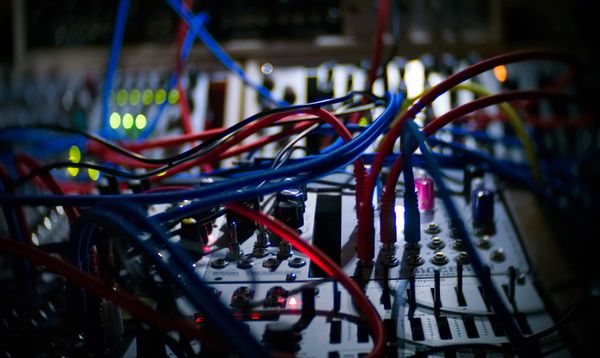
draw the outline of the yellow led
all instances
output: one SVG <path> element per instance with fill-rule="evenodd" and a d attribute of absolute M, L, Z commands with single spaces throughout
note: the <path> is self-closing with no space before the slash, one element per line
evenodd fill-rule
<path fill-rule="evenodd" d="M 121 118 L 119 114 L 119 113 L 114 112 L 110 115 L 109 119 L 109 123 L 111 128 L 116 129 L 120 126 L 121 122 Z"/>
<path fill-rule="evenodd" d="M 149 89 L 145 89 L 142 95 L 142 100 L 144 105 L 149 105 L 152 103 L 154 95 L 153 91 Z"/>
<path fill-rule="evenodd" d="M 147 121 L 146 116 L 142 114 L 138 114 L 135 119 L 135 125 L 137 129 L 143 129 L 146 127 Z"/>
<path fill-rule="evenodd" d="M 361 117 L 358 122 L 359 126 L 364 127 L 366 127 L 369 123 L 368 124 L 368 119 L 365 117 Z"/>
<path fill-rule="evenodd" d="M 168 94 L 168 101 L 170 104 L 174 104 L 178 102 L 179 98 L 179 91 L 176 89 L 171 89 Z"/>
<path fill-rule="evenodd" d="M 69 167 L 68 166 L 67 171 L 71 176 L 77 176 L 78 172 L 79 172 L 79 168 L 73 167 Z"/>
<path fill-rule="evenodd" d="M 123 115 L 123 121 L 122 119 L 123 127 L 126 129 L 130 129 L 132 128 L 134 123 L 134 119 L 132 115 L 129 113 L 125 113 L 127 114 Z"/>
<path fill-rule="evenodd" d="M 163 176 L 167 174 L 167 171 L 163 171 L 165 172 L 162 172 L 156 175 L 158 176 L 161 177 L 159 176 Z"/>
<path fill-rule="evenodd" d="M 132 90 L 129 96 L 129 98 L 130 104 L 135 106 L 136 105 L 140 102 L 141 94 L 141 92 L 137 89 L 133 89 L 135 90 Z"/>
<path fill-rule="evenodd" d="M 88 168 L 88 174 L 89 178 L 93 181 L 97 181 L 99 177 L 99 171 L 91 168 Z"/>
<path fill-rule="evenodd" d="M 166 98 L 167 95 L 165 90 L 164 89 L 160 89 L 156 91 L 155 96 L 155 100 L 157 104 L 161 104 L 165 102 Z"/>
<path fill-rule="evenodd" d="M 122 89 L 117 92 L 117 105 L 122 106 L 124 106 L 127 102 L 128 94 L 126 90 Z"/>
<path fill-rule="evenodd" d="M 78 163 L 81 159 L 81 154 L 80 149 L 76 146 L 74 145 L 73 147 L 72 145 L 69 151 L 69 160 L 75 163 Z"/>

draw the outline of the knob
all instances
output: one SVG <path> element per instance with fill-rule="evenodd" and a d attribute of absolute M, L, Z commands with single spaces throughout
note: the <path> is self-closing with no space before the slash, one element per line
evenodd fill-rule
<path fill-rule="evenodd" d="M 290 201 L 296 202 L 300 204 L 302 208 L 302 212 L 306 211 L 305 210 L 305 199 L 306 201 L 305 193 L 300 189 L 295 188 L 286 189 L 281 191 L 277 193 L 276 198 L 277 202 Z"/>
<path fill-rule="evenodd" d="M 485 189 L 479 189 L 474 191 L 471 198 L 472 202 L 471 204 L 473 225 L 476 235 L 486 235 L 493 234 L 495 230 L 494 225 L 494 195 L 492 191 Z"/>
<path fill-rule="evenodd" d="M 298 229 L 304 225 L 303 210 L 303 204 L 295 201 L 288 200 L 277 202 L 275 206 L 274 213 L 275 217 L 294 229 Z"/>
<path fill-rule="evenodd" d="M 186 218 L 181 221 L 180 237 L 184 240 L 196 242 L 200 242 L 202 245 L 206 245 L 208 241 L 208 234 L 203 224 L 190 217 L 191 218 Z"/>

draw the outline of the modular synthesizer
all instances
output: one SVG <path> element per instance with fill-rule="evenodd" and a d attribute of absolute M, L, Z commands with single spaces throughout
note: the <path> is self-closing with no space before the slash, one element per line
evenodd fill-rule
<path fill-rule="evenodd" d="M 513 20 L 538 4 L 416 1 L 289 1 L 225 2 L 116 0 L 107 2 L 11 2 L 13 50 L 6 71 L 0 55 L 0 357 L 6 357 L 444 357 L 562 357 L 595 355 L 595 328 L 599 319 L 598 228 L 600 130 L 592 95 L 596 77 L 584 50 L 574 44 L 559 46 L 560 36 L 517 41 L 513 32 L 528 27 Z M 566 19 L 570 6 L 560 2 L 544 18 L 562 10 Z M 532 43 L 546 48 L 522 49 Z"/>

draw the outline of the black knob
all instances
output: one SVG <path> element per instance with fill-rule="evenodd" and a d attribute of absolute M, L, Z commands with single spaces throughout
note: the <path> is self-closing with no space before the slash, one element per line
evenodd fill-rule
<path fill-rule="evenodd" d="M 303 213 L 305 209 L 305 203 L 306 197 L 304 191 L 300 189 L 294 188 L 290 189 L 286 189 L 282 191 L 278 192 L 276 198 L 277 202 L 292 201 L 300 204 L 302 208 Z"/>
<path fill-rule="evenodd" d="M 304 225 L 303 212 L 303 204 L 296 201 L 287 200 L 285 201 L 278 201 L 275 206 L 274 213 L 275 217 L 294 229 L 298 229 Z"/>
<path fill-rule="evenodd" d="M 495 230 L 494 227 L 494 194 L 492 191 L 485 189 L 478 189 L 472 193 L 472 216 L 475 233 L 479 235 L 488 234 L 493 234 Z"/>

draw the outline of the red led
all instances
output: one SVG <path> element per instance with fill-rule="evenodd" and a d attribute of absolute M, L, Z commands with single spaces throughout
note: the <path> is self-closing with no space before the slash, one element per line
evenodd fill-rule
<path fill-rule="evenodd" d="M 204 317 L 202 316 L 198 316 L 195 318 L 195 322 L 198 324 L 200 324 L 204 322 Z"/>
<path fill-rule="evenodd" d="M 260 320 L 261 316 L 261 315 L 262 314 L 254 312 L 256 313 L 251 313 L 250 315 L 250 319 L 253 320 Z"/>
<path fill-rule="evenodd" d="M 297 299 L 295 297 L 291 297 L 289 300 L 289 304 L 291 307 L 295 307 L 298 303 Z"/>

